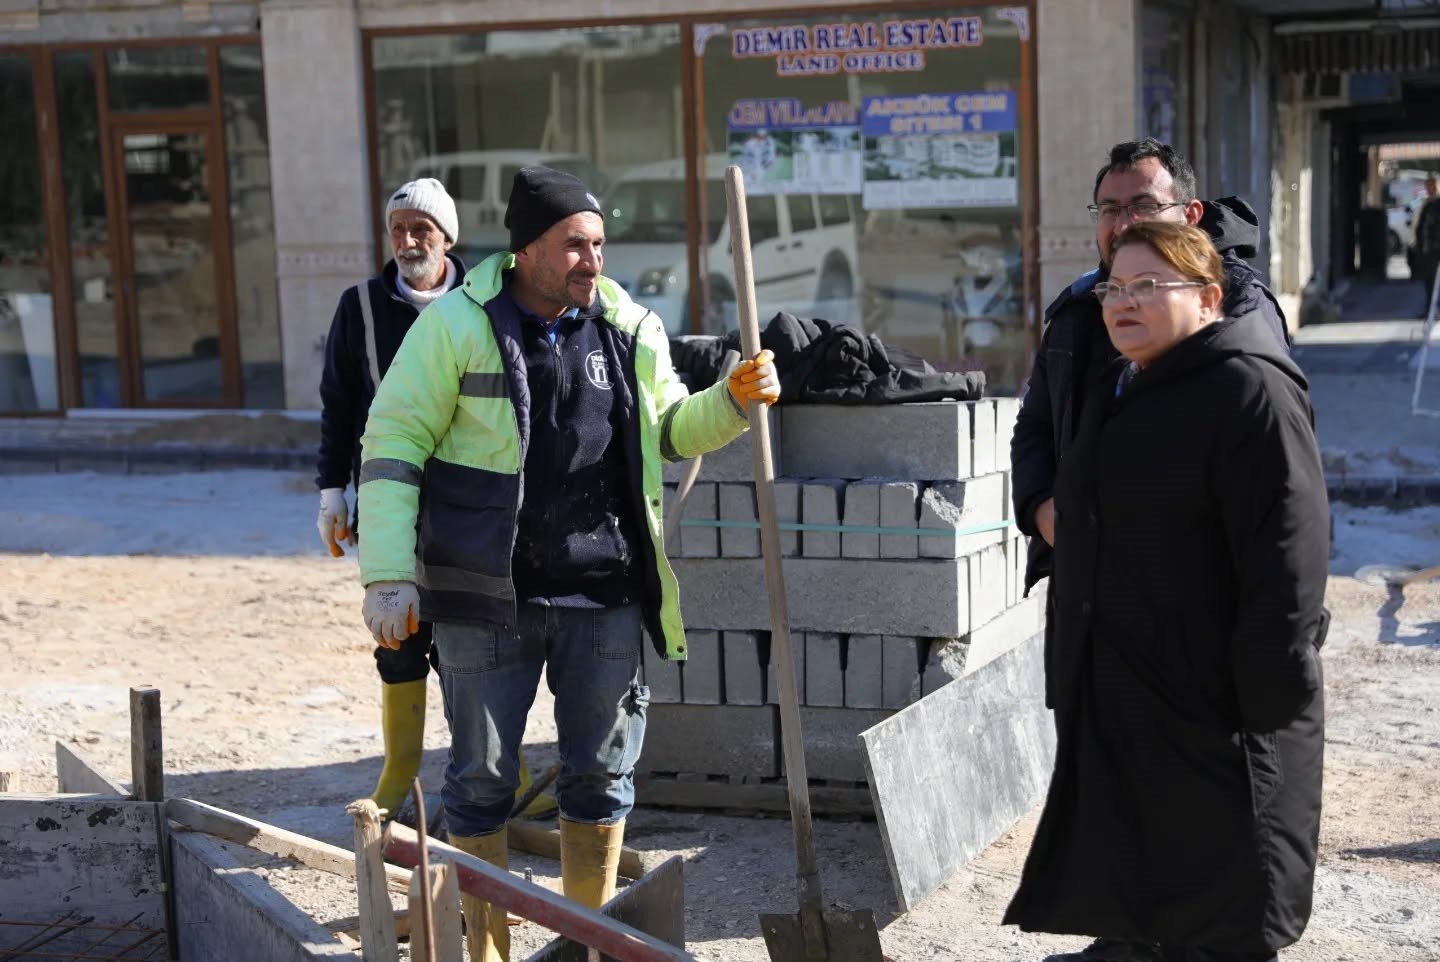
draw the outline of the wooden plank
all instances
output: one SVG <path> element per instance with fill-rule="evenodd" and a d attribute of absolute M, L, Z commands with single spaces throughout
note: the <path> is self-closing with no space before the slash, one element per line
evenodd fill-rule
<path fill-rule="evenodd" d="M 601 914 L 631 926 L 680 949 L 685 949 L 683 857 L 673 856 L 621 891 L 600 909 Z M 588 962 L 588 950 L 584 945 L 560 937 L 548 943 L 529 958 L 526 962 Z M 613 962 L 610 956 L 600 956 L 607 962 Z"/>
<path fill-rule="evenodd" d="M 749 784 L 738 784 L 713 780 L 684 781 L 671 777 L 656 776 L 637 772 L 635 779 L 637 797 L 643 804 L 686 808 L 751 810 L 789 812 L 788 792 L 784 781 Z M 814 812 L 835 816 L 868 816 L 874 813 L 871 793 L 865 788 L 812 784 L 810 788 L 811 807 Z"/>
<path fill-rule="evenodd" d="M 900 908 L 908 912 L 1042 800 L 1053 764 L 1056 737 L 1050 712 L 1044 707 L 1043 636 L 1038 634 L 971 674 L 958 678 L 860 735 L 871 794 Z"/>
<path fill-rule="evenodd" d="M 121 785 L 108 777 L 100 768 L 79 752 L 60 741 L 55 741 L 56 767 L 59 789 L 63 793 L 92 793 L 130 799 L 132 794 Z"/>
<path fill-rule="evenodd" d="M 535 822 L 513 819 L 507 823 L 508 846 L 514 850 L 542 856 L 558 861 L 560 857 L 560 834 L 558 828 Z M 622 846 L 618 870 L 619 876 L 630 879 L 642 878 L 657 860 L 655 856 Z"/>
<path fill-rule="evenodd" d="M 162 738 L 160 692 L 156 688 L 134 687 L 130 691 L 132 780 L 135 798 L 145 801 L 158 802 L 163 800 L 163 742 Z"/>
<path fill-rule="evenodd" d="M 174 833 L 171 846 L 175 877 L 179 940 L 179 958 L 215 962 L 251 962 L 260 958 L 270 962 L 311 962 L 338 959 L 354 962 L 359 956 L 244 866 L 218 841 L 201 834 Z"/>
<path fill-rule="evenodd" d="M 135 926 L 161 929 L 165 923 L 155 805 L 118 799 L 77 796 L 7 795 L 0 803 L 0 921 L 50 919 L 69 907 L 92 917 L 95 924 L 120 925 L 139 915 Z"/>
<path fill-rule="evenodd" d="M 464 942 L 458 876 L 450 864 L 440 863 L 430 865 L 431 915 L 435 941 L 433 959 L 437 962 L 460 962 Z M 415 962 L 424 962 L 431 958 L 423 925 L 419 924 L 422 914 L 422 899 L 418 867 L 412 876 L 409 894 L 409 918 L 416 920 L 415 930 L 410 935 L 409 958 Z"/>
<path fill-rule="evenodd" d="M 169 799 L 164 804 L 165 817 L 178 827 L 187 831 L 203 833 L 303 864 L 308 867 L 349 878 L 355 878 L 355 860 L 353 852 L 206 804 L 187 799 Z M 387 884 L 392 891 L 403 893 L 408 891 L 409 872 L 397 866 L 386 866 Z"/>
<path fill-rule="evenodd" d="M 355 870 L 359 907 L 359 932 L 364 962 L 398 962 L 398 948 L 393 911 L 386 887 L 380 812 L 373 801 L 366 799 L 347 806 L 347 812 L 353 816 Z"/>

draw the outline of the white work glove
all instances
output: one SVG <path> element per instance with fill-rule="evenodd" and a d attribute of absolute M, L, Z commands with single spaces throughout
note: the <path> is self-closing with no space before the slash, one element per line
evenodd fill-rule
<path fill-rule="evenodd" d="M 418 616 L 420 607 L 418 591 L 414 583 L 403 581 L 378 581 L 367 585 L 362 611 L 364 622 L 380 646 L 398 650 L 405 639 L 419 630 Z"/>
<path fill-rule="evenodd" d="M 345 553 L 338 542 L 347 541 L 353 546 L 356 541 L 349 525 L 350 516 L 344 488 L 326 488 L 321 491 L 317 525 L 322 541 L 334 557 L 340 557 Z"/>

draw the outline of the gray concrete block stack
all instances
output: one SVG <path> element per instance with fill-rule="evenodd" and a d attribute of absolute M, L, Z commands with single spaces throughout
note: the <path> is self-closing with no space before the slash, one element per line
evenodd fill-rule
<path fill-rule="evenodd" d="M 1043 605 L 1037 593 L 1022 597 L 1026 540 L 1013 525 L 1009 500 L 1009 444 L 1019 403 L 1011 398 L 871 407 L 796 405 L 772 411 L 772 439 L 792 641 L 811 781 L 866 795 L 858 733 L 955 678 L 973 671 L 1042 630 Z M 680 581 L 690 660 L 680 669 L 647 652 L 644 672 L 652 694 L 646 742 L 638 773 L 642 802 L 704 806 L 706 782 L 761 786 L 783 776 L 776 697 L 777 665 L 772 647 L 754 492 L 751 439 L 748 435 L 720 453 L 705 456 L 671 560 Z M 668 466 L 666 511 L 670 511 L 683 466 Z M 735 793 L 714 792 L 733 806 Z"/>

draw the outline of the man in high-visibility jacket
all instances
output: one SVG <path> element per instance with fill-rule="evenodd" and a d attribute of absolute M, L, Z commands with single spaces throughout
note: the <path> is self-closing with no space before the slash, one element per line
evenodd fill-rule
<path fill-rule="evenodd" d="M 562 875 L 566 896 L 597 908 L 613 894 L 625 818 L 633 804 L 633 770 L 641 749 L 649 690 L 640 683 L 642 633 L 670 660 L 686 657 L 677 583 L 663 549 L 661 460 L 679 461 L 721 447 L 745 431 L 749 402 L 774 403 L 781 389 L 768 351 L 701 393 L 690 396 L 674 372 L 661 320 L 603 275 L 604 216 L 595 197 L 574 176 L 543 167 L 526 167 L 515 175 L 505 219 L 511 251 L 492 256 L 470 271 L 461 285 L 421 313 L 375 396 L 364 437 L 359 500 L 367 531 L 360 544 L 365 620 L 380 644 L 399 645 L 419 619 L 431 621 L 452 744 L 443 797 L 453 845 L 500 866 L 507 864 L 505 823 L 518 779 L 516 757 L 542 668 L 554 697 L 561 767 L 556 790 L 561 811 Z M 507 960 L 509 941 L 505 913 L 468 896 L 463 900 L 472 960 Z"/>

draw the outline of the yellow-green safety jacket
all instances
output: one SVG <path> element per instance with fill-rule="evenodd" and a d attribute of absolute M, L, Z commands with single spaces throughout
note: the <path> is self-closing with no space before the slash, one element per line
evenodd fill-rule
<path fill-rule="evenodd" d="M 422 620 L 495 624 L 508 629 L 516 624 L 516 600 L 511 563 L 524 487 L 523 467 L 529 440 L 530 401 L 519 318 L 486 309 L 514 266 L 514 255 L 500 252 L 469 271 L 462 284 L 422 311 L 383 379 L 371 405 L 363 440 L 358 509 L 367 526 L 359 550 L 362 582 L 410 581 L 420 589 Z M 640 539 L 645 623 L 656 649 L 666 658 L 680 660 L 686 652 L 677 581 L 663 551 L 661 460 L 680 461 L 719 448 L 744 432 L 749 422 L 729 394 L 725 379 L 692 396 L 675 374 L 660 317 L 630 299 L 616 283 L 602 276 L 597 283 L 603 314 L 600 332 L 609 356 L 625 376 L 614 385 L 623 416 L 620 436 L 635 498 L 634 509 L 650 537 Z"/>

